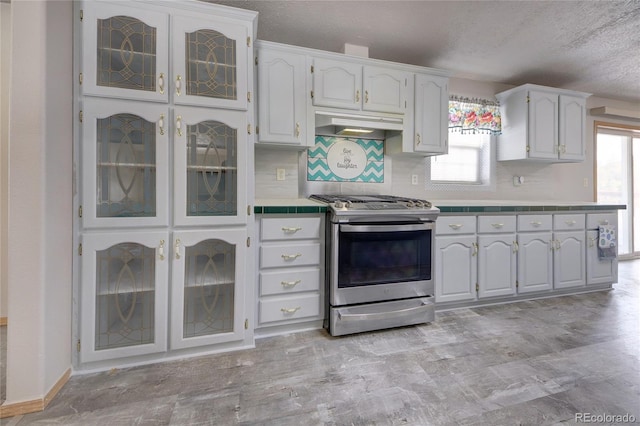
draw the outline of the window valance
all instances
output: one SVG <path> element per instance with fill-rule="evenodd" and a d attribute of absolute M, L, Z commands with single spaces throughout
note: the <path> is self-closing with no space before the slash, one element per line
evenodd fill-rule
<path fill-rule="evenodd" d="M 450 131 L 466 133 L 501 134 L 501 119 L 499 107 L 499 103 L 495 101 L 471 98 L 465 98 L 457 96 L 451 96 L 449 100 L 449 122 L 448 126 Z"/>

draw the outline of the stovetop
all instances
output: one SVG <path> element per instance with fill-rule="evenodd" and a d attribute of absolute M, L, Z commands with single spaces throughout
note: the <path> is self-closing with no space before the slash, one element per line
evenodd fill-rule
<path fill-rule="evenodd" d="M 367 215 L 385 215 L 392 214 L 394 215 L 423 214 L 427 213 L 431 215 L 439 213 L 439 209 L 433 207 L 431 202 L 424 200 L 412 198 L 387 195 L 354 195 L 332 194 L 315 194 L 308 197 L 314 200 L 327 203 L 333 214 L 340 216 L 341 215 L 366 214 Z"/>

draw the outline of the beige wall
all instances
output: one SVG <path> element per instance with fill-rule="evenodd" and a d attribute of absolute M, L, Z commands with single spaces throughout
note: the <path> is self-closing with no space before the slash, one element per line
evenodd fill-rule
<path fill-rule="evenodd" d="M 72 69 L 72 1 L 12 1 L 12 24 L 11 75 L 9 174 L 8 192 L 9 196 L 8 250 L 8 271 L 9 317 L 7 363 L 7 397 L 5 405 L 42 399 L 71 366 L 72 254 Z"/>
<path fill-rule="evenodd" d="M 453 199 L 472 200 L 482 199 L 495 200 L 552 201 L 594 201 L 593 119 L 604 120 L 600 117 L 592 117 L 588 115 L 586 129 L 586 160 L 580 163 L 560 164 L 551 164 L 532 162 L 496 162 L 496 187 L 494 191 L 438 191 L 425 189 L 425 166 L 428 159 L 417 156 L 403 155 L 385 156 L 385 163 L 391 162 L 391 190 L 393 194 L 433 200 L 449 200 Z M 256 155 L 256 198 L 280 198 L 295 197 L 303 194 L 298 191 L 298 184 L 304 185 L 304 177 L 298 178 L 298 153 L 270 148 L 258 147 L 261 155 Z M 491 99 L 494 94 L 512 87 L 507 85 L 452 78 L 449 87 L 450 94 Z M 598 98 L 587 98 L 587 109 L 602 106 L 612 106 L 638 110 L 640 105 Z M 283 182 L 275 180 L 275 167 L 287 168 L 287 180 Z M 514 175 L 524 176 L 526 183 L 517 187 L 512 184 Z M 379 193 L 378 189 L 385 189 L 380 185 L 374 184 L 359 185 L 358 190 L 371 185 L 371 193 Z M 411 174 L 418 174 L 420 185 L 411 185 Z M 631 120 L 606 120 L 608 121 L 635 124 Z"/>
<path fill-rule="evenodd" d="M 9 117 L 8 113 L 9 105 L 9 59 L 11 34 L 10 3 L 0 3 L 0 317 L 7 317 L 8 300 L 7 295 L 8 288 L 7 271 L 7 238 L 8 192 L 7 188 L 8 178 L 8 147 Z"/>

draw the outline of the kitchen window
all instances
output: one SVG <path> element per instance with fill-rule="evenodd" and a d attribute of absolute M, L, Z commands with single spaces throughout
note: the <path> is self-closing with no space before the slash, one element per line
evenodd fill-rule
<path fill-rule="evenodd" d="M 484 100 L 461 98 L 454 96 L 449 100 L 449 119 L 448 154 L 431 157 L 427 162 L 426 176 L 428 176 L 427 185 L 427 190 L 495 190 L 495 146 L 494 135 L 500 133 L 500 115 L 498 106 L 495 102 Z"/>

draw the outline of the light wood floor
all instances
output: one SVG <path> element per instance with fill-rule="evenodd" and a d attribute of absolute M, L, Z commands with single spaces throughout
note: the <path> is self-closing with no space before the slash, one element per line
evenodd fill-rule
<path fill-rule="evenodd" d="M 620 263 L 619 281 L 614 290 L 438 313 L 433 324 L 334 338 L 322 330 L 259 340 L 255 349 L 83 376 L 73 376 L 45 411 L 3 420 L 8 425 L 229 425 L 233 424 L 252 425 L 547 425 L 580 423 L 576 416 L 632 416 L 640 422 L 640 260 Z"/>

